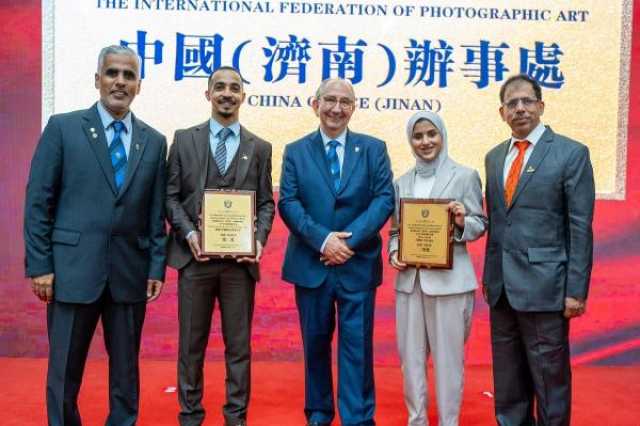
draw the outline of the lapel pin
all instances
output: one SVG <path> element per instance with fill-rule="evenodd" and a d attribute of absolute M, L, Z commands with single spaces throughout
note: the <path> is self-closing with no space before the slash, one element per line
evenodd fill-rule
<path fill-rule="evenodd" d="M 241 158 L 243 159 L 241 160 L 248 160 L 248 156 L 245 154 L 243 154 Z"/>
<path fill-rule="evenodd" d="M 360 150 L 360 147 L 358 146 L 355 147 L 355 151 L 357 154 Z"/>
<path fill-rule="evenodd" d="M 528 173 L 532 173 L 536 170 L 531 166 L 529 166 L 526 171 Z"/>

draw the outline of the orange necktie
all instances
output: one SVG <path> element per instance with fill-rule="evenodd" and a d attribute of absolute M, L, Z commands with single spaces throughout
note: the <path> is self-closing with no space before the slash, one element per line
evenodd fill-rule
<path fill-rule="evenodd" d="M 529 141 L 526 140 L 522 141 L 516 141 L 514 144 L 518 150 L 517 156 L 511 165 L 505 186 L 504 194 L 507 208 L 509 207 L 516 190 L 521 172 L 525 155 L 525 152 L 530 143 Z"/>

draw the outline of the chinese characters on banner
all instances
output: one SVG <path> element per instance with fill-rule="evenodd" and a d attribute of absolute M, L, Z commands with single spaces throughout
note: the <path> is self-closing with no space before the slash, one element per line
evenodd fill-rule
<path fill-rule="evenodd" d="M 382 55 L 388 67 L 385 79 L 376 83 L 376 87 L 383 87 L 395 79 L 402 79 L 405 86 L 422 84 L 442 88 L 448 87 L 448 75 L 459 71 L 480 90 L 496 82 L 502 82 L 511 72 L 525 73 L 534 78 L 546 89 L 560 89 L 566 81 L 560 68 L 563 52 L 558 44 L 536 41 L 530 46 L 516 48 L 505 42 L 495 42 L 480 40 L 475 43 L 453 46 L 445 40 L 424 40 L 408 39 L 402 51 L 395 51 L 385 44 L 358 39 L 350 41 L 347 36 L 339 35 L 335 41 L 322 40 L 314 44 L 307 37 L 291 34 L 285 39 L 267 35 L 263 40 L 247 40 L 231 45 L 225 45 L 225 38 L 222 34 L 200 35 L 176 33 L 175 69 L 174 80 L 179 81 L 188 78 L 206 78 L 221 65 L 221 53 L 223 48 L 233 50 L 233 65 L 240 70 L 249 85 L 256 78 L 268 83 L 277 83 L 287 79 L 287 83 L 304 84 L 307 80 L 307 69 L 312 66 L 320 66 L 322 79 L 337 77 L 348 79 L 355 85 L 362 82 L 366 76 L 363 59 L 365 55 Z M 141 74 L 144 79 L 153 66 L 164 65 L 167 54 L 164 41 L 154 40 L 143 30 L 138 30 L 133 38 L 120 40 L 120 44 L 130 47 L 137 51 L 142 61 Z M 251 43 L 259 43 L 263 54 L 262 75 L 246 75 L 240 66 L 243 49 Z M 465 61 L 459 65 L 455 63 L 453 56 L 456 49 L 463 50 Z"/>

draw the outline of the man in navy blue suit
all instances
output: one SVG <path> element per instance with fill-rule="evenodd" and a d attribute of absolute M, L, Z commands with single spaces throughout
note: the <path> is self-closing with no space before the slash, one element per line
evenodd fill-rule
<path fill-rule="evenodd" d="M 136 424 L 139 403 L 139 378 L 138 357 L 146 304 L 159 296 L 163 285 L 165 266 L 165 236 L 164 213 L 166 141 L 163 136 L 132 114 L 128 108 L 140 89 L 140 59 L 132 49 L 111 45 L 100 51 L 94 87 L 99 90 L 100 100 L 88 109 L 51 116 L 42 134 L 33 158 L 26 193 L 24 232 L 26 255 L 26 275 L 31 278 L 33 294 L 46 303 L 49 341 L 49 362 L 47 380 L 47 408 L 49 425 L 81 425 L 77 401 L 88 351 L 98 320 L 102 321 L 105 345 L 109 356 L 109 414 L 105 424 L 121 426 Z"/>
<path fill-rule="evenodd" d="M 305 361 L 305 414 L 309 425 L 329 425 L 334 417 L 334 404 L 331 362 L 331 343 L 338 315 L 338 408 L 343 426 L 374 425 L 375 399 L 372 341 L 376 287 L 381 284 L 382 271 L 380 230 L 394 209 L 394 193 L 389 159 L 384 141 L 348 130 L 347 126 L 355 108 L 355 93 L 350 83 L 340 79 L 330 79 L 322 82 L 311 105 L 320 121 L 319 129 L 286 147 L 283 160 L 278 207 L 281 215 L 290 232 L 283 269 L 283 279 L 294 284 L 303 340 Z"/>

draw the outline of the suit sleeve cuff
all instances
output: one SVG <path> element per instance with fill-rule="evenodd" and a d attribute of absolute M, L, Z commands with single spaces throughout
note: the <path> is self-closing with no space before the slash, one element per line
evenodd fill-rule
<path fill-rule="evenodd" d="M 327 243 L 329 238 L 333 235 L 333 232 L 330 232 L 326 237 L 323 242 L 320 248 L 320 253 L 324 253 L 324 249 Z"/>

